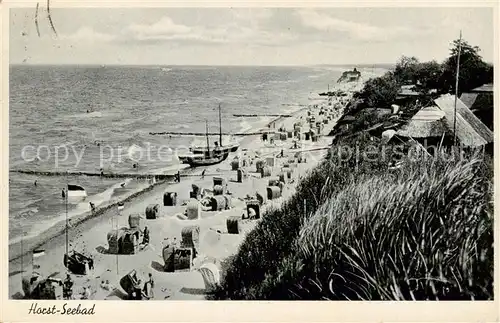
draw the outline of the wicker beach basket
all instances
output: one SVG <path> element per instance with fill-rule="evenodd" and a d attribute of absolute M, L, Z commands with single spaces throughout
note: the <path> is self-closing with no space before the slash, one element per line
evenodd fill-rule
<path fill-rule="evenodd" d="M 181 247 L 184 248 L 190 248 L 192 249 L 193 257 L 197 257 L 196 256 L 198 252 L 199 245 L 200 227 L 196 225 L 192 226 L 184 227 L 181 232 Z"/>
<path fill-rule="evenodd" d="M 237 174 L 237 182 L 239 183 L 243 183 L 244 179 L 246 179 L 246 174 L 244 170 L 240 169 L 238 169 Z"/>
<path fill-rule="evenodd" d="M 280 182 L 286 183 L 287 181 L 287 176 L 285 172 L 281 172 L 279 175 L 279 180 L 278 185 L 279 183 Z M 278 186 L 277 184 L 276 186 Z"/>
<path fill-rule="evenodd" d="M 211 293 L 215 292 L 220 284 L 221 276 L 219 268 L 214 263 L 208 262 L 203 264 L 202 264 L 198 270 L 201 274 L 205 285 L 205 290 L 207 293 Z"/>
<path fill-rule="evenodd" d="M 165 246 L 162 251 L 162 255 L 164 262 L 164 266 L 163 270 L 166 272 L 173 272 L 175 271 L 174 260 L 174 253 L 175 249 L 171 245 L 169 246 Z"/>
<path fill-rule="evenodd" d="M 281 195 L 281 191 L 279 187 L 275 186 L 269 186 L 271 187 L 267 187 L 267 196 L 268 200 L 271 200 L 279 198 Z"/>
<path fill-rule="evenodd" d="M 269 166 L 265 166 L 260 170 L 261 178 L 272 176 L 271 175 L 271 168 Z"/>
<path fill-rule="evenodd" d="M 214 187 L 218 185 L 224 187 L 226 186 L 226 182 L 224 178 L 220 177 L 213 177 L 213 183 Z"/>
<path fill-rule="evenodd" d="M 175 192 L 165 192 L 163 198 L 163 205 L 166 206 L 175 206 L 177 203 L 177 193 Z"/>
<path fill-rule="evenodd" d="M 239 234 L 241 230 L 241 217 L 237 216 L 232 216 L 228 218 L 227 218 L 226 222 L 227 228 L 227 230 L 229 234 Z"/>
<path fill-rule="evenodd" d="M 132 228 L 140 228 L 141 226 L 141 218 L 140 214 L 130 214 L 128 218 L 129 227 Z"/>
<path fill-rule="evenodd" d="M 219 195 L 223 195 L 224 193 L 223 187 L 220 185 L 215 185 L 213 189 L 213 195 L 215 196 Z"/>
<path fill-rule="evenodd" d="M 186 215 L 189 220 L 195 220 L 200 218 L 200 204 L 198 200 L 194 199 L 190 199 L 190 200 L 187 205 L 186 210 Z"/>
<path fill-rule="evenodd" d="M 280 181 L 278 185 L 278 186 L 280 190 L 280 194 L 282 194 L 284 189 L 286 186 L 286 184 L 284 182 Z"/>
<path fill-rule="evenodd" d="M 266 194 L 262 194 L 258 192 L 256 192 L 256 198 L 261 206 L 265 204 L 267 201 L 267 196 Z"/>
<path fill-rule="evenodd" d="M 251 200 L 246 202 L 247 212 L 247 216 L 250 217 L 251 209 L 255 214 L 255 219 L 259 219 L 260 217 L 260 205 L 258 200 Z"/>
<path fill-rule="evenodd" d="M 158 215 L 159 209 L 159 205 L 157 204 L 152 204 L 148 205 L 145 212 L 146 218 L 147 219 L 156 219 Z"/>
<path fill-rule="evenodd" d="M 239 159 L 233 159 L 231 163 L 231 167 L 233 171 L 236 170 L 238 170 L 240 166 L 240 162 Z"/>
<path fill-rule="evenodd" d="M 107 236 L 108 246 L 108 250 L 107 252 L 111 254 L 117 254 L 121 253 L 121 241 L 125 232 L 124 230 L 120 229 L 116 230 L 113 230 L 109 232 L 108 232 Z"/>
<path fill-rule="evenodd" d="M 140 237 L 140 231 L 137 229 L 132 229 L 124 232 L 123 236 L 121 240 L 122 253 L 125 254 L 135 254 L 137 253 L 139 249 Z"/>
<path fill-rule="evenodd" d="M 260 173 L 262 168 L 265 166 L 265 161 L 260 159 L 255 162 L 256 167 L 256 171 Z"/>
<path fill-rule="evenodd" d="M 272 167 L 276 166 L 275 165 L 276 158 L 274 157 L 268 157 L 267 156 L 266 161 L 267 166 Z"/>
<path fill-rule="evenodd" d="M 220 195 L 216 196 L 211 197 L 210 202 L 212 212 L 213 211 L 220 211 L 225 209 L 226 207 L 226 200 L 224 196 Z"/>
<path fill-rule="evenodd" d="M 187 248 L 192 247 L 198 247 L 199 243 L 200 227 L 197 225 L 193 225 L 185 227 L 184 227 L 181 232 L 181 247 Z"/>
<path fill-rule="evenodd" d="M 200 195 L 201 195 L 201 191 L 200 187 L 194 184 L 192 184 L 192 191 L 190 193 L 190 198 L 193 199 L 199 199 Z"/>
<path fill-rule="evenodd" d="M 271 177 L 268 181 L 268 186 L 277 186 L 280 180 L 280 178 L 275 176 L 276 177 Z"/>

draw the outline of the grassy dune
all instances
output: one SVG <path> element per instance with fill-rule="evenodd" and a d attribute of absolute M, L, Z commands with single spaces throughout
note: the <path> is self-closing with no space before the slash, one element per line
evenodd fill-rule
<path fill-rule="evenodd" d="M 359 136 L 334 146 L 326 159 L 302 180 L 295 195 L 281 207 L 267 212 L 257 227 L 249 234 L 237 253 L 225 263 L 222 285 L 213 298 L 218 299 L 253 299 L 356 300 L 493 299 L 493 244 L 492 163 L 489 158 L 478 154 L 470 154 L 459 160 L 456 155 L 446 153 L 439 158 L 421 156 L 405 162 L 404 166 L 395 170 L 388 169 L 388 161 L 396 156 L 392 153 L 381 154 L 387 147 Z M 347 145 L 362 152 L 370 145 L 379 155 L 351 157 L 341 153 L 340 145 Z"/>

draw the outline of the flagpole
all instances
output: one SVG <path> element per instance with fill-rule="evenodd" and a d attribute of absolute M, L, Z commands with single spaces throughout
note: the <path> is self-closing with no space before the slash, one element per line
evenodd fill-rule
<path fill-rule="evenodd" d="M 459 45 L 458 49 L 457 64 L 456 72 L 455 89 L 454 111 L 454 125 L 453 129 L 454 133 L 454 146 L 456 146 L 456 142 L 457 138 L 456 133 L 456 115 L 457 99 L 458 95 L 459 75 L 460 58 L 461 52 L 461 45 L 462 33 L 460 29 Z"/>
<path fill-rule="evenodd" d="M 219 125 L 220 131 L 219 135 L 220 147 L 224 146 L 222 144 L 222 131 L 221 114 L 221 105 L 219 102 Z"/>
<path fill-rule="evenodd" d="M 22 230 L 21 233 L 21 279 L 23 279 L 24 275 L 24 268 L 23 264 L 24 252 L 23 244 L 24 236 L 24 230 Z"/>
<path fill-rule="evenodd" d="M 66 172 L 66 185 L 65 204 L 65 212 L 66 228 L 65 233 L 66 245 L 65 250 L 66 248 L 66 255 L 68 255 L 69 250 L 69 245 L 68 226 L 68 193 L 69 195 L 68 186 L 68 172 Z"/>
<path fill-rule="evenodd" d="M 116 254 L 116 270 L 118 276 L 119 274 L 119 262 L 118 251 Z M 116 216 L 115 217 L 115 227 L 117 231 L 118 229 L 118 220 Z"/>

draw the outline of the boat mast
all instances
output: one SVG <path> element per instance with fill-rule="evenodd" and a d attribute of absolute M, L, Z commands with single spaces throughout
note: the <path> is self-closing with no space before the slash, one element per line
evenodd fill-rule
<path fill-rule="evenodd" d="M 219 122 L 220 132 L 219 139 L 220 143 L 220 147 L 222 147 L 222 134 L 221 117 L 221 105 L 219 102 Z"/>
<path fill-rule="evenodd" d="M 209 142 L 208 127 L 208 121 L 206 120 L 205 119 L 206 123 L 206 133 L 207 147 L 208 152 L 209 150 Z"/>

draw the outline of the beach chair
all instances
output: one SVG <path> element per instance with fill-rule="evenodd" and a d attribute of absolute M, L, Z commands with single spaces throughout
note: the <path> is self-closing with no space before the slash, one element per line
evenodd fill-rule
<path fill-rule="evenodd" d="M 220 284 L 220 272 L 219 268 L 213 263 L 209 262 L 201 265 L 198 271 L 201 273 L 205 286 L 206 293 L 211 293 L 215 292 L 217 288 Z"/>

